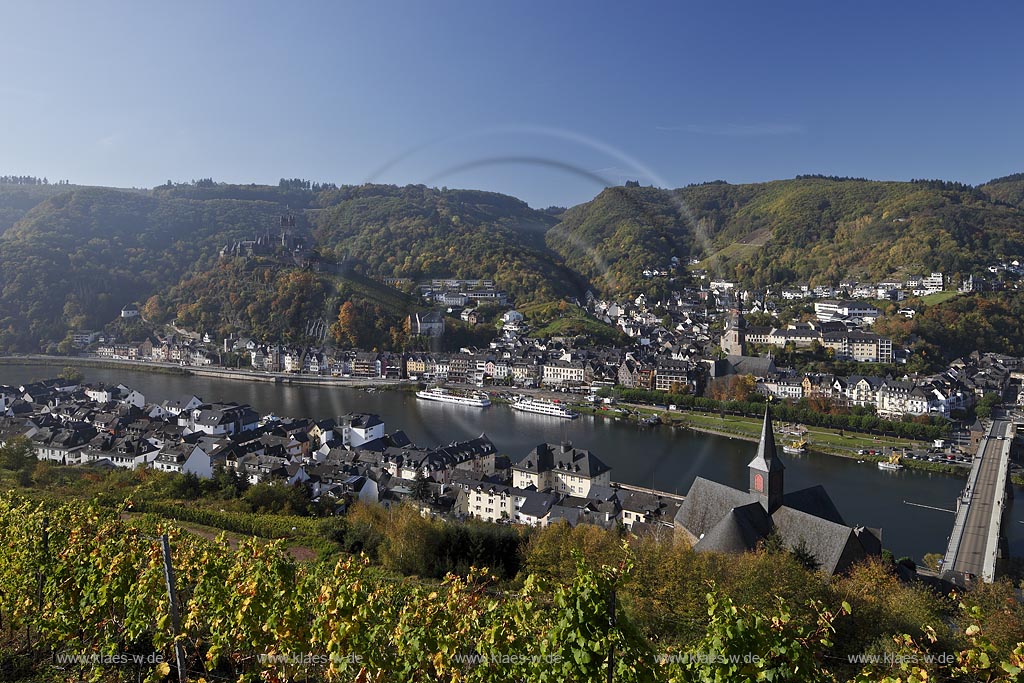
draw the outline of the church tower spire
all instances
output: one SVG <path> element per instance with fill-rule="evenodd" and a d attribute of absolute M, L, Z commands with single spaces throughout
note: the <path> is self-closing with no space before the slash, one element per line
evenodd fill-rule
<path fill-rule="evenodd" d="M 756 455 L 748 465 L 749 473 L 749 492 L 757 497 L 770 515 L 782 505 L 784 493 L 784 464 L 779 456 L 775 441 L 770 412 L 770 408 L 766 406 L 761 436 Z"/>

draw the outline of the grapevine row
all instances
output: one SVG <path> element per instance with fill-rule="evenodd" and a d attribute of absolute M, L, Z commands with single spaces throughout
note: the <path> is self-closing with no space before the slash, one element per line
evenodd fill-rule
<path fill-rule="evenodd" d="M 233 550 L 225 541 L 208 541 L 151 518 L 127 521 L 113 511 L 76 504 L 50 505 L 0 499 L 0 626 L 11 643 L 24 636 L 24 647 L 41 660 L 47 655 L 86 655 L 159 654 L 164 662 L 148 668 L 148 681 L 164 680 L 173 670 L 175 643 L 182 644 L 189 680 L 306 681 L 590 682 L 610 679 L 619 682 L 724 680 L 835 681 L 824 662 L 827 657 L 839 614 L 815 605 L 817 624 L 793 624 L 784 604 L 767 613 L 739 609 L 712 588 L 708 594 L 707 636 L 693 648 L 701 658 L 686 660 L 683 652 L 659 652 L 613 607 L 616 586 L 632 569 L 628 558 L 621 567 L 590 570 L 581 562 L 572 581 L 553 585 L 529 576 L 517 592 L 501 592 L 490 577 L 479 571 L 437 582 L 393 579 L 359 558 L 345 558 L 331 565 L 296 562 L 280 541 L 249 539 Z M 1024 642 L 1007 661 L 998 661 L 976 626 L 967 631 L 971 645 L 944 673 L 966 680 L 1017 680 L 1024 665 Z M 181 623 L 177 634 L 171 618 L 160 539 L 162 532 L 170 537 Z M 96 680 L 136 680 L 137 669 L 96 666 L 90 672 Z M 890 670 L 865 668 L 855 680 L 889 680 Z M 910 658 L 923 647 L 908 638 L 895 644 Z M 903 680 L 922 679 L 902 665 L 895 673 Z M 729 654 L 757 654 L 755 660 L 728 661 Z"/>

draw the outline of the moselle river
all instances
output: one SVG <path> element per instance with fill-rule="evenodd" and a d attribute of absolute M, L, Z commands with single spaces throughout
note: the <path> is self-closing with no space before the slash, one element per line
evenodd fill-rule
<path fill-rule="evenodd" d="M 569 440 L 576 446 L 589 449 L 613 468 L 612 480 L 685 495 L 697 475 L 743 489 L 747 486 L 747 465 L 757 446 L 752 442 L 664 427 L 645 429 L 608 419 L 585 416 L 572 420 L 517 412 L 498 404 L 484 410 L 419 400 L 409 391 L 366 391 L 349 388 L 294 386 L 114 369 L 82 368 L 88 382 L 124 383 L 143 392 L 149 402 L 195 394 L 207 401 L 233 401 L 250 404 L 262 414 L 322 419 L 352 412 L 373 412 L 384 418 L 388 432 L 403 429 L 418 446 L 431 447 L 485 434 L 515 462 L 539 443 Z M 915 471 L 883 472 L 871 463 L 811 453 L 800 456 L 784 455 L 787 491 L 817 484 L 824 485 L 848 524 L 882 528 L 884 545 L 898 557 L 907 555 L 919 560 L 928 552 L 944 552 L 954 514 L 906 504 L 913 503 L 951 510 L 966 480 L 946 475 Z M 1006 528 L 1012 555 L 1024 555 L 1024 490 L 1017 488 Z M 59 371 L 57 367 L 0 365 L 0 383 L 13 385 L 53 376 Z"/>

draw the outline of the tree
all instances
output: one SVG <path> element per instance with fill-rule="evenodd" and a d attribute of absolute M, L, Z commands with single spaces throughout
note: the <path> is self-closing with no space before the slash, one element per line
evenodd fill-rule
<path fill-rule="evenodd" d="M 424 472 L 421 470 L 417 472 L 412 488 L 412 493 L 417 500 L 426 500 L 430 494 L 430 481 Z"/>
<path fill-rule="evenodd" d="M 153 295 L 146 301 L 141 310 L 142 317 L 147 321 L 153 323 L 162 322 L 166 316 L 167 312 L 160 295 Z"/>
<path fill-rule="evenodd" d="M 336 341 L 339 345 L 351 347 L 358 347 L 361 340 L 359 315 L 357 310 L 350 299 L 344 303 L 340 308 L 335 326 L 333 330 L 333 335 Z"/>
<path fill-rule="evenodd" d="M 939 572 L 943 555 L 938 553 L 929 553 L 924 555 L 922 559 L 925 566 L 934 571 Z"/>
<path fill-rule="evenodd" d="M 748 401 L 756 386 L 756 381 L 752 375 L 731 375 L 726 377 L 717 378 L 711 382 L 708 388 L 708 396 L 714 400 L 723 401 Z"/>
<path fill-rule="evenodd" d="M 788 551 L 802 566 L 811 571 L 816 571 L 820 569 L 821 564 L 804 539 L 802 539 Z"/>
<path fill-rule="evenodd" d="M 68 366 L 63 368 L 58 377 L 75 383 L 81 383 L 84 379 L 84 374 L 80 369 L 70 366 Z"/>
<path fill-rule="evenodd" d="M 32 445 L 30 440 L 23 436 L 18 436 L 10 440 L 0 448 L 0 467 L 10 470 L 19 471 L 27 471 L 36 460 L 35 450 Z"/>
<path fill-rule="evenodd" d="M 200 481 L 198 477 L 195 473 L 189 472 L 182 475 L 175 476 L 171 481 L 170 492 L 173 497 L 188 500 L 194 500 L 200 498 L 202 493 Z"/>

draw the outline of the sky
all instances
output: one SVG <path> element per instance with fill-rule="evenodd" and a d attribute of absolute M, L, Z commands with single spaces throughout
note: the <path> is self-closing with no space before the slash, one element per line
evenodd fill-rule
<path fill-rule="evenodd" d="M 138 187 L 210 177 L 220 182 L 275 183 L 284 176 L 344 184 L 375 182 L 486 189 L 514 195 L 536 207 L 573 205 L 627 179 L 669 188 L 717 179 L 736 183 L 766 181 L 807 173 L 888 179 L 939 178 L 975 184 L 1024 169 L 1024 3 L 1010 2 L 659 2 L 422 1 L 398 2 L 77 2 L 0 0 L 0 40 L 6 60 L 0 72 L 0 174 L 33 175 L 85 184 Z"/>

